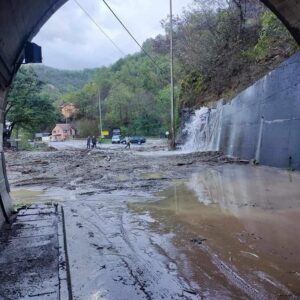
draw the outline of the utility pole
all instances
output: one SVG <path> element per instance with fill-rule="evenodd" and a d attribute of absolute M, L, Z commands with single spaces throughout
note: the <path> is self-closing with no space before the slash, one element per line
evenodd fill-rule
<path fill-rule="evenodd" d="M 101 107 L 101 98 L 100 87 L 99 90 L 99 123 L 100 135 L 102 139 L 102 114 L 101 110 L 102 112 Z"/>
<path fill-rule="evenodd" d="M 170 66 L 170 78 L 171 98 L 171 132 L 170 149 L 174 151 L 176 147 L 175 142 L 175 134 L 176 136 L 175 127 L 175 108 L 174 89 L 173 70 L 173 27 L 172 0 L 170 0 L 170 61 L 171 65 Z"/>

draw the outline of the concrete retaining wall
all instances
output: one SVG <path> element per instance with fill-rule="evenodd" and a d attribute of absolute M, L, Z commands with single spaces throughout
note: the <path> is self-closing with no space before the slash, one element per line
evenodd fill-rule
<path fill-rule="evenodd" d="M 261 164 L 284 168 L 292 167 L 296 169 L 300 170 L 300 51 L 256 83 L 242 92 L 229 103 L 223 106 L 220 148 L 227 155 L 244 159 L 257 159 Z"/>

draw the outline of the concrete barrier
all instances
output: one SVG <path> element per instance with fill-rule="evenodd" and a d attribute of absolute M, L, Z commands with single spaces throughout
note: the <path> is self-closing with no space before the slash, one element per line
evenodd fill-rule
<path fill-rule="evenodd" d="M 227 155 L 244 159 L 256 159 L 260 164 L 284 168 L 292 168 L 300 170 L 300 51 L 260 80 L 236 96 L 231 102 L 224 105 L 222 111 L 222 123 L 220 149 Z"/>

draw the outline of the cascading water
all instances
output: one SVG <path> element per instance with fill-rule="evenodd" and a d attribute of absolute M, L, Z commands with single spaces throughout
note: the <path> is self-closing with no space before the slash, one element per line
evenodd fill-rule
<path fill-rule="evenodd" d="M 216 108 L 211 108 L 203 107 L 195 111 L 195 114 L 191 117 L 190 121 L 186 123 L 184 128 L 183 133 L 187 136 L 186 141 L 182 148 L 183 151 L 191 152 L 204 151 L 218 151 L 220 147 L 220 143 L 222 119 L 222 103 L 219 103 Z"/>

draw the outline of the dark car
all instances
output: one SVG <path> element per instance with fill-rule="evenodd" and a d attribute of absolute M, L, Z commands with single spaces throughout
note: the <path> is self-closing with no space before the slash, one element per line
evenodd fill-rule
<path fill-rule="evenodd" d="M 135 144 L 139 144 L 139 145 L 146 142 L 146 139 L 144 137 L 140 136 L 134 136 L 129 138 L 131 143 Z"/>
<path fill-rule="evenodd" d="M 130 142 L 133 143 L 137 144 L 141 144 L 146 142 L 146 139 L 144 137 L 140 136 L 132 136 L 134 137 L 129 137 Z M 122 138 L 120 142 L 120 143 L 125 144 L 126 144 L 126 138 Z"/>

